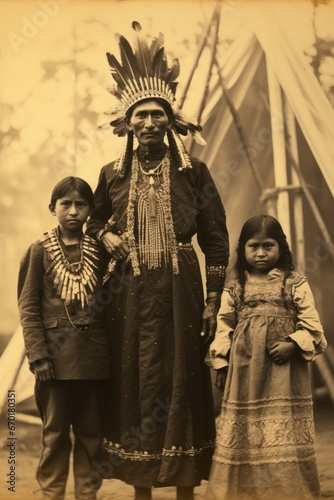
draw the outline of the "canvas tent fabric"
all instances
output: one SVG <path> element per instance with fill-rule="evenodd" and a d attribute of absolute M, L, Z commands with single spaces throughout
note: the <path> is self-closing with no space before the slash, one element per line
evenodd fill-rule
<path fill-rule="evenodd" d="M 235 107 L 239 109 L 249 89 L 251 83 L 261 61 L 261 55 L 266 54 L 266 64 L 272 67 L 286 96 L 304 135 L 333 196 L 334 194 L 334 110 L 324 93 L 306 57 L 296 46 L 293 34 L 284 23 L 286 12 L 285 6 L 278 3 L 271 3 L 269 5 L 245 2 L 240 9 L 240 17 L 248 28 L 243 30 L 240 35 L 231 45 L 228 51 L 219 57 L 220 66 L 225 85 L 228 90 L 233 89 L 233 102 Z M 233 117 L 226 111 L 226 117 L 216 113 L 216 118 L 220 126 L 218 130 L 219 140 L 215 141 L 210 138 L 207 159 L 209 166 L 215 162 L 215 153 L 232 123 Z M 222 90 L 218 82 L 211 94 L 202 118 L 203 126 L 214 111 L 222 96 Z M 280 110 L 276 110 L 279 119 Z"/>
<path fill-rule="evenodd" d="M 35 404 L 33 400 L 34 388 L 35 380 L 33 374 L 30 372 L 28 362 L 25 356 L 24 343 L 22 329 L 19 325 L 10 340 L 0 359 L 0 378 L 1 382 L 0 391 L 0 414 L 4 413 L 7 403 L 7 397 L 8 391 L 15 390 L 16 411 L 21 412 L 28 410 L 35 410 Z"/>
<path fill-rule="evenodd" d="M 270 6 L 266 5 L 259 6 L 255 4 L 252 8 L 252 26 L 254 33 L 266 55 L 267 63 L 271 65 L 288 99 L 292 109 L 333 196 L 334 194 L 334 171 L 333 167 L 334 159 L 334 110 L 324 93 L 305 55 L 297 50 L 293 38 L 293 34 L 283 27 L 282 21 L 286 13 L 284 6 L 277 3 Z M 245 19 L 251 15 L 249 11 L 245 5 Z"/>

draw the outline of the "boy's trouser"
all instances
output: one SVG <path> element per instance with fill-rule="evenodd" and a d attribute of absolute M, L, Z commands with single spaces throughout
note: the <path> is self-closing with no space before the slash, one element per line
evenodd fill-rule
<path fill-rule="evenodd" d="M 72 445 L 70 435 L 71 424 L 74 436 L 73 459 L 73 466 L 75 486 L 75 498 L 80 499 L 95 499 L 97 491 L 101 485 L 101 478 L 93 466 L 94 456 L 99 449 L 101 442 L 101 428 L 103 392 L 106 386 L 106 381 L 82 380 L 53 380 L 45 382 L 36 381 L 35 390 L 36 403 L 43 423 L 43 448 L 36 476 L 43 493 L 43 498 L 58 500 L 62 500 L 65 495 L 66 482 L 68 477 L 70 456 Z M 103 397 L 109 397 L 105 393 Z"/>

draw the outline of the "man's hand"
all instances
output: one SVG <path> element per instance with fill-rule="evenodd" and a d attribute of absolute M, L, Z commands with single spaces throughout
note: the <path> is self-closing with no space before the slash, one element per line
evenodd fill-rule
<path fill-rule="evenodd" d="M 294 342 L 275 342 L 271 347 L 269 351 L 269 355 L 271 356 L 275 363 L 280 364 L 281 364 L 289 360 L 297 350 L 298 348 L 296 343 Z"/>
<path fill-rule="evenodd" d="M 126 259 L 129 253 L 129 248 L 127 244 L 117 235 L 111 232 L 106 232 L 101 239 L 105 247 L 108 252 L 115 260 L 122 259 Z"/>
<path fill-rule="evenodd" d="M 36 380 L 43 381 L 47 381 L 52 379 L 55 378 L 54 372 L 52 364 L 48 359 L 44 358 L 43 358 L 33 362 L 31 365 L 33 372 L 35 376 Z"/>
<path fill-rule="evenodd" d="M 217 326 L 217 315 L 221 304 L 215 301 L 212 301 L 207 304 L 204 309 L 202 317 L 202 325 L 201 336 L 203 339 L 203 346 L 209 346 L 214 339 Z"/>
<path fill-rule="evenodd" d="M 226 382 L 227 376 L 228 367 L 226 365 L 225 367 L 218 369 L 216 374 L 216 378 L 215 385 L 219 390 L 223 392 L 224 391 Z"/>

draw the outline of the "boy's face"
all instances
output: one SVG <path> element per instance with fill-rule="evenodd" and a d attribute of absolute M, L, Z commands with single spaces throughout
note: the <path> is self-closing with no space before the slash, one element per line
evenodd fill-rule
<path fill-rule="evenodd" d="M 82 196 L 76 189 L 68 192 L 64 197 L 58 199 L 54 207 L 50 205 L 49 208 L 51 213 L 56 216 L 61 227 L 70 232 L 76 232 L 82 229 L 83 225 L 86 221 L 90 212 L 91 208 L 87 201 Z"/>

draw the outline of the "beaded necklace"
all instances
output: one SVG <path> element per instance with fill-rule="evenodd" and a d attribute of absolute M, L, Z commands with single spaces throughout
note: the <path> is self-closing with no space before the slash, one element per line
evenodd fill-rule
<path fill-rule="evenodd" d="M 178 274 L 179 270 L 178 266 L 176 240 L 171 209 L 170 184 L 170 159 L 169 150 L 157 167 L 161 167 L 161 186 L 158 193 L 151 183 L 149 189 L 140 189 L 139 184 L 139 173 L 143 171 L 136 152 L 133 156 L 127 215 L 128 242 L 133 269 L 135 275 L 140 275 L 140 271 L 139 264 L 145 264 L 150 269 L 161 267 L 163 263 L 167 263 L 171 259 L 174 274 Z M 150 202 L 149 195 L 151 189 L 151 194 L 155 199 Z M 153 217 L 151 205 L 155 203 L 155 210 L 153 207 Z M 146 175 L 153 177 L 149 170 Z M 138 235 L 138 242 L 135 236 L 136 232 Z M 137 221 L 137 226 L 135 230 L 135 221 Z M 151 188 L 153 188 L 154 192 L 153 194 Z M 154 216 L 154 209 L 156 212 Z"/>
<path fill-rule="evenodd" d="M 144 176 L 149 177 L 149 187 L 148 196 L 149 212 L 149 216 L 156 218 L 157 216 L 157 196 L 155 186 L 156 188 L 156 183 L 162 171 L 163 165 L 163 158 L 160 163 L 154 168 L 147 171 L 143 169 L 141 162 L 139 160 L 139 166 L 141 171 Z"/>
<path fill-rule="evenodd" d="M 93 293 L 98 282 L 98 278 L 96 274 L 99 250 L 98 245 L 93 239 L 84 234 L 80 243 L 80 261 L 72 263 L 69 262 L 64 253 L 58 234 L 58 230 L 55 228 L 44 233 L 43 237 L 40 241 L 52 263 L 46 271 L 46 275 L 50 274 L 53 278 L 53 285 L 56 296 L 61 298 L 67 306 L 75 301 L 81 304 L 82 311 L 88 304 L 88 296 Z"/>

